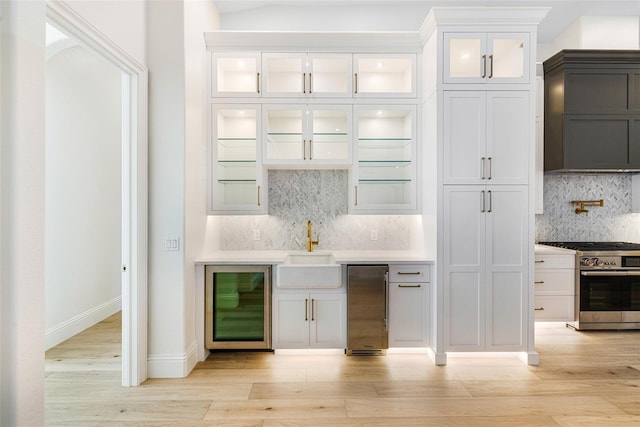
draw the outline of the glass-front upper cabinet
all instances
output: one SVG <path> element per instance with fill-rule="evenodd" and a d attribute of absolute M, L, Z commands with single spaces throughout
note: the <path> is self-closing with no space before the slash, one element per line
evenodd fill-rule
<path fill-rule="evenodd" d="M 267 192 L 263 190 L 264 177 L 261 162 L 261 146 L 258 139 L 261 118 L 259 105 L 234 105 L 213 105 L 211 112 L 211 121 L 210 154 L 211 155 L 209 213 L 230 213 L 241 214 L 266 212 L 267 202 L 263 199 Z"/>
<path fill-rule="evenodd" d="M 211 53 L 211 70 L 210 91 L 211 97 L 259 97 L 261 90 L 261 53 L 241 52 L 243 53 Z"/>
<path fill-rule="evenodd" d="M 416 82 L 416 54 L 388 54 L 384 55 L 370 54 L 355 54 L 353 58 L 354 66 L 354 97 L 390 98 L 415 98 L 417 93 Z"/>
<path fill-rule="evenodd" d="M 354 112 L 356 123 L 356 144 L 354 148 L 355 161 L 351 172 L 352 180 L 351 201 L 350 205 L 352 213 L 411 213 L 417 209 L 416 194 L 416 106 L 385 106 L 377 107 L 371 106 L 356 106 Z"/>
<path fill-rule="evenodd" d="M 529 33 L 444 33 L 444 83 L 529 83 Z"/>
<path fill-rule="evenodd" d="M 348 105 L 322 105 L 316 106 L 283 104 L 263 106 L 264 136 L 263 163 L 270 165 L 340 165 L 349 166 L 351 161 L 351 135 L 352 107 Z"/>
<path fill-rule="evenodd" d="M 351 54 L 280 53 L 264 53 L 262 57 L 262 66 L 264 81 L 263 97 L 351 97 L 352 87 L 351 75 L 352 71 L 352 58 Z"/>

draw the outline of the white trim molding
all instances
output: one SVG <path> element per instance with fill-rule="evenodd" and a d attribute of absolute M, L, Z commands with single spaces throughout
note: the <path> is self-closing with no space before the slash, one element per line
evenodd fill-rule
<path fill-rule="evenodd" d="M 187 376 L 195 366 L 197 362 L 197 343 L 194 341 L 190 346 L 187 352 L 179 354 L 167 354 L 149 355 L 148 360 L 148 378 L 183 378 Z"/>

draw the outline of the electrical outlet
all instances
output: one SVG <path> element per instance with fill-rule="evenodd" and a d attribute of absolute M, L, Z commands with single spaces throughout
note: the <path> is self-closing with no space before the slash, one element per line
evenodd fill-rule
<path fill-rule="evenodd" d="M 372 229 L 370 233 L 370 238 L 372 241 L 376 241 L 378 238 L 378 233 L 376 229 Z"/>
<path fill-rule="evenodd" d="M 253 239 L 254 241 L 258 241 L 261 240 L 261 234 L 260 229 L 254 229 L 253 232 Z"/>

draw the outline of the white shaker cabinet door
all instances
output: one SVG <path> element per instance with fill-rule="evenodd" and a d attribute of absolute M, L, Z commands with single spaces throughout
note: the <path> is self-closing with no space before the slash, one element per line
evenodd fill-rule
<path fill-rule="evenodd" d="M 308 307 L 309 298 L 307 294 L 289 293 L 291 294 L 273 294 L 273 308 L 272 329 L 273 347 L 276 349 L 297 349 L 309 347 L 309 323 L 310 315 Z"/>
<path fill-rule="evenodd" d="M 346 301 L 347 297 L 346 293 L 337 294 L 328 294 L 319 293 L 310 295 L 310 309 L 311 313 L 310 324 L 310 335 L 309 348 L 346 348 L 347 318 L 346 308 L 347 306 Z"/>

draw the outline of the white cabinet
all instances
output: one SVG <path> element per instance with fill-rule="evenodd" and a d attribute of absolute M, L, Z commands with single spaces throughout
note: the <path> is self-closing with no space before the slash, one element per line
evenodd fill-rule
<path fill-rule="evenodd" d="M 347 319 L 346 310 L 347 293 L 292 293 L 273 293 L 273 300 L 272 337 L 274 349 L 332 348 L 346 348 Z"/>
<path fill-rule="evenodd" d="M 535 321 L 556 321 L 571 322 L 575 320 L 575 285 L 576 281 L 575 254 L 544 254 L 536 249 L 535 262 L 535 278 L 534 282 L 535 288 Z"/>
<path fill-rule="evenodd" d="M 209 213 L 264 213 L 267 205 L 263 188 L 265 178 L 261 163 L 261 146 L 259 136 L 260 122 L 261 118 L 259 105 L 251 104 L 212 105 L 210 115 L 209 164 Z"/>
<path fill-rule="evenodd" d="M 267 165 L 280 166 L 304 165 L 308 166 L 319 165 L 323 166 L 329 165 L 347 167 L 351 164 L 351 149 L 352 107 L 348 105 L 311 105 L 277 104 L 277 105 L 263 105 L 264 140 L 264 150 L 263 163 Z"/>
<path fill-rule="evenodd" d="M 536 76 L 536 117 L 535 132 L 536 136 L 535 141 L 536 146 L 535 157 L 535 179 L 534 183 L 535 189 L 535 214 L 543 214 L 543 203 L 544 167 L 544 78 L 542 73 L 542 69 L 540 69 Z M 540 64 L 539 68 L 542 68 L 542 64 Z"/>
<path fill-rule="evenodd" d="M 429 265 L 390 265 L 389 270 L 389 347 L 425 347 L 429 345 L 430 282 Z"/>
<path fill-rule="evenodd" d="M 445 91 L 443 103 L 444 107 L 444 184 L 524 184 L 528 183 L 529 139 L 529 91 Z"/>
<path fill-rule="evenodd" d="M 503 83 L 529 83 L 529 33 L 479 33 L 453 32 L 444 34 L 444 83 L 478 83 L 482 84 Z"/>
<path fill-rule="evenodd" d="M 233 53 L 211 53 L 210 80 L 210 95 L 212 98 L 223 97 L 235 98 L 256 97 L 260 97 L 261 87 L 260 75 L 261 63 L 261 54 L 253 52 L 237 52 Z"/>
<path fill-rule="evenodd" d="M 444 187 L 444 287 L 445 347 L 447 351 L 478 351 L 482 350 L 505 351 L 522 350 L 524 345 L 525 300 L 527 287 L 528 245 L 528 190 L 526 186 L 456 186 Z"/>
<path fill-rule="evenodd" d="M 351 171 L 351 180 L 350 209 L 352 213 L 408 213 L 417 209 L 416 192 L 416 106 L 394 106 L 354 106 L 355 128 L 354 164 Z"/>
<path fill-rule="evenodd" d="M 262 57 L 264 86 L 263 97 L 329 97 L 336 98 L 352 96 L 352 54 L 306 53 L 264 53 Z"/>
<path fill-rule="evenodd" d="M 416 54 L 354 54 L 353 58 L 354 68 L 354 96 L 364 98 L 415 98 L 417 93 L 416 64 Z"/>

